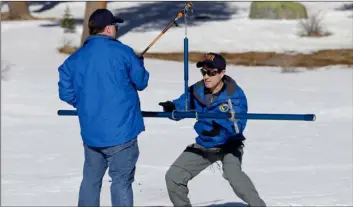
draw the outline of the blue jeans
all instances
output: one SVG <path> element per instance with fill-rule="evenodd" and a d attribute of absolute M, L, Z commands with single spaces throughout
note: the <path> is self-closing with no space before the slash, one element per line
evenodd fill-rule
<path fill-rule="evenodd" d="M 137 140 L 137 138 L 122 145 L 110 147 L 99 148 L 91 147 L 84 145 L 84 155 L 85 157 L 83 173 L 83 179 L 80 188 L 78 206 L 100 206 L 100 196 L 103 178 L 108 167 L 109 167 L 108 173 L 112 180 L 110 188 L 112 206 L 133 206 L 133 198 L 132 183 L 134 182 L 135 168 L 139 155 L 139 150 Z"/>

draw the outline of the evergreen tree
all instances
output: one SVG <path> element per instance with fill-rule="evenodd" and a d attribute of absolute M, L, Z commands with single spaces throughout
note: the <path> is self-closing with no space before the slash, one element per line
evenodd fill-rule
<path fill-rule="evenodd" d="M 61 27 L 64 28 L 64 33 L 75 33 L 76 31 L 76 24 L 74 20 L 72 14 L 71 16 L 71 12 L 68 6 L 67 7 L 65 11 L 64 15 L 61 21 Z"/>

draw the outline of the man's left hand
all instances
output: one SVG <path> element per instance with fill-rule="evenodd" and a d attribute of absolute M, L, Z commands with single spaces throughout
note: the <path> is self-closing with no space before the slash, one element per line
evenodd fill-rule
<path fill-rule="evenodd" d="M 174 103 L 170 101 L 165 101 L 167 102 L 160 102 L 159 105 L 162 106 L 164 111 L 167 112 L 173 112 L 176 108 Z"/>

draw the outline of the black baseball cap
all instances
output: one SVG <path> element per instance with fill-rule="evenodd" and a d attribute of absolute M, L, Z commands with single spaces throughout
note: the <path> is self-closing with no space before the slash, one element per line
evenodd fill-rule
<path fill-rule="evenodd" d="M 212 68 L 217 68 L 219 70 L 225 70 L 226 68 L 226 61 L 221 55 L 214 53 L 207 53 L 206 55 L 205 53 L 203 60 L 198 62 L 197 62 L 196 66 L 199 68 L 204 66 L 202 65 L 207 65 L 207 67 Z"/>
<path fill-rule="evenodd" d="M 123 23 L 124 21 L 124 20 L 120 18 L 113 15 L 109 10 L 105 9 L 97 9 L 90 15 L 89 20 L 89 27 L 92 28 L 103 28 L 106 26 L 110 25 L 114 25 L 118 23 Z"/>

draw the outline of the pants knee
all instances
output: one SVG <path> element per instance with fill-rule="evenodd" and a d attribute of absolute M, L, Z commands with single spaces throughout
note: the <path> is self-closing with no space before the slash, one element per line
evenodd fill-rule
<path fill-rule="evenodd" d="M 175 186 L 182 185 L 186 185 L 188 182 L 192 177 L 190 173 L 184 169 L 181 168 L 176 166 L 171 166 L 167 172 L 165 176 L 165 180 L 167 185 L 167 188 L 170 189 L 174 187 Z"/>

